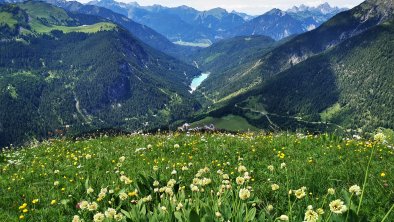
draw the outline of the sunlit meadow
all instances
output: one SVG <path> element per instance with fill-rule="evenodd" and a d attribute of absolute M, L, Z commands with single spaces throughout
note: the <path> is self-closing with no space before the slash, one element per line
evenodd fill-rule
<path fill-rule="evenodd" d="M 381 133 L 369 140 L 358 138 L 347 139 L 328 134 L 316 135 L 286 134 L 224 134 L 220 133 L 198 134 L 175 134 L 134 135 L 115 137 L 102 136 L 98 138 L 73 141 L 67 140 L 55 140 L 15 150 L 6 150 L 0 153 L 0 221 L 188 221 L 377 221 L 394 221 L 394 149 Z"/>

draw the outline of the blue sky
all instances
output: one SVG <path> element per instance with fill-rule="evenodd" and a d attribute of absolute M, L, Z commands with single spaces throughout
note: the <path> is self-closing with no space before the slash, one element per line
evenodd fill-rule
<path fill-rule="evenodd" d="M 226 9 L 230 11 L 233 10 L 244 12 L 254 15 L 259 15 L 273 8 L 278 8 L 284 10 L 289 8 L 295 5 L 299 5 L 303 4 L 311 6 L 315 6 L 322 3 L 327 2 L 333 6 L 338 6 L 351 8 L 361 3 L 363 0 L 302 0 L 304 1 L 296 0 L 135 0 L 141 5 L 148 5 L 159 4 L 172 7 L 176 6 L 185 5 L 193 7 L 200 10 L 205 10 L 217 7 L 221 7 Z M 117 0 L 115 1 L 129 2 L 136 1 L 134 0 Z M 77 1 L 86 2 L 90 0 L 79 0 Z"/>

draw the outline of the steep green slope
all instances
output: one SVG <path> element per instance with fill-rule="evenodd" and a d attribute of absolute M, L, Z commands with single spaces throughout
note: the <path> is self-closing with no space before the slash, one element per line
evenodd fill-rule
<path fill-rule="evenodd" d="M 136 130 L 153 128 L 165 125 L 172 121 L 186 116 L 199 107 L 188 91 L 191 78 L 198 74 L 198 70 L 147 46 L 121 28 L 109 23 L 113 29 L 100 28 L 92 32 L 91 25 L 98 25 L 102 23 L 95 23 L 85 26 L 90 21 L 103 21 L 95 17 L 83 15 L 61 16 L 64 10 L 44 3 L 29 3 L 1 6 L 0 12 L 9 12 L 8 6 L 14 9 L 20 14 L 30 17 L 29 23 L 18 23 L 16 31 L 3 38 L 0 45 L 0 146 L 33 138 L 41 138 L 55 134 L 60 135 L 66 133 L 74 134 L 95 129 L 112 128 L 127 130 Z M 47 27 L 53 30 L 49 32 L 41 32 L 42 29 L 36 27 Z"/>
<path fill-rule="evenodd" d="M 204 89 L 203 93 L 212 100 L 216 101 L 220 101 L 229 99 L 262 84 L 273 76 L 314 55 L 318 54 L 334 46 L 351 37 L 361 33 L 376 25 L 393 18 L 393 14 L 394 8 L 392 0 L 368 0 L 360 5 L 350 10 L 338 14 L 315 30 L 300 35 L 294 38 L 271 51 L 262 53 L 249 62 L 250 65 L 246 67 L 242 66 L 227 73 L 214 73 L 200 86 Z M 223 77 L 218 78 L 219 74 Z"/>
<path fill-rule="evenodd" d="M 378 127 L 394 128 L 394 116 L 392 112 L 394 107 L 394 24 L 392 20 L 373 28 L 357 36 L 350 38 L 327 52 L 313 57 L 281 73 L 264 84 L 262 88 L 250 92 L 242 97 L 234 99 L 230 105 L 223 109 L 235 113 L 245 115 L 249 121 L 261 127 L 295 128 L 302 126 L 310 128 L 323 128 L 333 126 L 337 128 L 360 128 L 364 130 L 372 130 Z"/>

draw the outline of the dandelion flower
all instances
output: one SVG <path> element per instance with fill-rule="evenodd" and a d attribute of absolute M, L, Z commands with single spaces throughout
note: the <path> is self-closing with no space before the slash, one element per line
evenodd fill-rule
<path fill-rule="evenodd" d="M 87 209 L 89 205 L 88 201 L 81 201 L 79 204 L 80 209 L 83 210 Z"/>
<path fill-rule="evenodd" d="M 279 218 L 279 220 L 284 221 L 289 221 L 289 217 L 286 215 L 281 215 Z"/>
<path fill-rule="evenodd" d="M 240 185 L 244 184 L 245 180 L 245 178 L 243 177 L 238 177 L 236 178 L 236 182 L 239 186 Z"/>
<path fill-rule="evenodd" d="M 386 175 L 383 171 L 380 175 L 381 177 L 385 177 Z"/>
<path fill-rule="evenodd" d="M 88 210 L 91 211 L 96 211 L 98 208 L 98 204 L 95 202 L 93 202 L 88 205 Z"/>
<path fill-rule="evenodd" d="M 218 219 L 219 218 L 223 216 L 222 215 L 220 212 L 216 212 L 215 215 Z"/>
<path fill-rule="evenodd" d="M 31 202 L 34 204 L 38 203 L 39 201 L 39 199 L 35 199 Z"/>
<path fill-rule="evenodd" d="M 73 218 L 72 222 L 80 222 L 81 221 L 79 216 L 78 215 L 74 215 Z"/>
<path fill-rule="evenodd" d="M 357 196 L 359 196 L 361 193 L 361 189 L 358 185 L 354 185 L 349 188 L 349 192 L 356 195 Z"/>
<path fill-rule="evenodd" d="M 125 156 L 122 156 L 119 158 L 119 162 L 123 163 L 125 161 L 126 157 Z"/>
<path fill-rule="evenodd" d="M 379 132 L 381 133 L 378 133 L 374 135 L 374 140 L 377 142 L 383 143 L 385 141 L 386 137 L 383 133 Z"/>
<path fill-rule="evenodd" d="M 178 203 L 177 207 L 176 208 L 177 211 L 179 211 L 183 208 L 183 204 L 182 203 Z"/>
<path fill-rule="evenodd" d="M 121 221 L 123 218 L 123 214 L 121 213 L 119 213 L 115 215 L 114 218 L 116 221 Z"/>
<path fill-rule="evenodd" d="M 104 221 L 105 217 L 105 215 L 101 213 L 98 213 L 94 215 L 93 220 L 95 222 L 100 222 Z"/>
<path fill-rule="evenodd" d="M 245 200 L 249 198 L 250 196 L 250 191 L 247 189 L 241 189 L 239 192 L 239 197 L 241 200 Z"/>
<path fill-rule="evenodd" d="M 244 166 L 242 165 L 238 167 L 238 172 L 241 173 L 247 171 L 247 168 Z"/>
<path fill-rule="evenodd" d="M 94 189 L 90 187 L 87 189 L 87 194 L 90 194 L 94 192 Z"/>
<path fill-rule="evenodd" d="M 325 213 L 323 209 L 321 208 L 319 208 L 315 211 L 320 215 L 321 215 Z"/>
<path fill-rule="evenodd" d="M 294 193 L 295 197 L 296 195 L 296 198 L 301 199 L 306 196 L 305 190 L 301 188 L 302 189 L 295 190 Z"/>
<path fill-rule="evenodd" d="M 343 201 L 339 199 L 335 200 L 331 202 L 330 202 L 329 206 L 331 211 L 336 214 L 341 214 L 347 211 L 347 208 Z"/>
<path fill-rule="evenodd" d="M 112 218 L 110 219 L 114 218 L 115 214 L 116 216 L 116 210 L 113 208 L 108 208 L 105 212 L 105 216 L 108 218 Z"/>
<path fill-rule="evenodd" d="M 312 210 L 314 209 L 309 209 L 305 212 L 304 221 L 305 222 L 317 222 L 319 218 L 319 214 L 316 212 Z"/>
<path fill-rule="evenodd" d="M 279 189 L 279 185 L 275 184 L 272 184 L 271 187 L 272 190 L 275 191 Z"/>
<path fill-rule="evenodd" d="M 123 201 L 127 199 L 128 197 L 128 195 L 124 192 L 123 192 L 119 194 L 119 198 Z"/>
<path fill-rule="evenodd" d="M 56 200 L 52 200 L 50 204 L 53 205 L 54 205 L 58 202 Z"/>

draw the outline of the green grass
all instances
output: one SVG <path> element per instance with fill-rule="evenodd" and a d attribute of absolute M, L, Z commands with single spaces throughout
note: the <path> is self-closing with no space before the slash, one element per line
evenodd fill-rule
<path fill-rule="evenodd" d="M 201 127 L 205 125 L 214 124 L 215 128 L 230 131 L 236 132 L 239 131 L 247 131 L 249 130 L 256 131 L 259 129 L 255 127 L 248 123 L 246 119 L 242 117 L 233 115 L 228 115 L 220 118 L 208 117 L 207 117 L 201 120 L 195 122 L 191 124 L 191 127 Z"/>
<path fill-rule="evenodd" d="M 76 32 L 91 33 L 95 33 L 101 31 L 108 31 L 116 29 L 117 26 L 115 24 L 106 22 L 102 22 L 91 25 L 77 26 L 46 26 L 36 20 L 35 20 L 31 22 L 32 29 L 36 32 L 39 33 L 48 33 L 54 30 L 59 30 L 64 32 L 65 33 Z"/>
<path fill-rule="evenodd" d="M 3 25 L 7 25 L 11 28 L 15 28 L 15 26 L 16 26 L 18 22 L 17 21 L 12 15 L 11 13 L 5 12 L 0 12 L 0 26 Z"/>
<path fill-rule="evenodd" d="M 321 120 L 324 122 L 330 122 L 331 119 L 337 114 L 341 111 L 341 108 L 339 103 L 335 103 L 334 105 L 328 108 L 324 111 L 321 114 L 320 112 Z"/>
<path fill-rule="evenodd" d="M 51 24 L 61 24 L 65 25 L 68 21 L 72 21 L 73 19 L 68 16 L 67 12 L 63 9 L 54 6 L 49 4 L 43 4 L 40 2 L 35 2 L 29 1 L 31 2 L 26 2 L 22 4 L 17 5 L 28 12 L 27 13 L 31 16 L 36 19 L 37 18 L 45 19 L 47 21 Z"/>
<path fill-rule="evenodd" d="M 362 216 L 367 221 L 381 221 L 393 204 L 394 152 L 388 145 L 366 140 L 349 140 L 326 134 L 318 136 L 306 135 L 264 134 L 194 134 L 188 135 L 175 133 L 158 135 L 136 135 L 116 137 L 104 136 L 100 138 L 73 141 L 63 140 L 55 140 L 17 150 L 0 152 L 0 195 L 3 199 L 0 203 L 0 217 L 7 221 L 18 221 L 21 215 L 25 221 L 71 221 L 74 215 L 78 215 L 86 221 L 92 221 L 93 215 L 103 213 L 110 207 L 123 214 L 123 221 L 144 221 L 199 221 L 203 218 L 207 221 L 275 221 L 282 215 L 288 215 L 291 221 L 303 221 L 306 210 L 310 204 L 316 212 L 320 207 L 325 213 L 318 216 L 321 221 L 345 221 L 346 216 L 350 221 L 359 221 Z M 338 215 L 330 213 L 329 202 L 340 198 L 350 210 Z M 362 187 L 366 179 L 362 205 L 359 196 L 349 194 L 349 187 L 356 184 Z M 89 211 L 76 207 L 85 200 L 91 203 L 96 202 L 99 206 L 97 210 Z M 250 196 L 246 195 L 243 201 L 239 196 L 240 189 L 249 189 Z M 198 192 L 192 192 L 190 185 L 194 179 Z M 331 195 L 327 193 L 328 188 L 335 188 L 335 193 Z M 251 178 L 241 181 L 240 177 L 245 178 L 245 170 Z M 278 190 L 272 191 L 272 184 L 278 184 Z M 155 192 L 153 188 L 163 188 L 162 192 Z M 364 173 L 370 160 L 369 173 Z M 356 208 L 360 204 L 360 212 L 356 216 Z M 93 188 L 93 192 L 88 194 L 86 188 Z M 155 180 L 160 183 L 157 187 L 152 184 Z M 295 195 L 296 191 L 301 194 L 299 200 Z M 214 216 L 219 211 L 222 217 Z M 292 194 L 288 196 L 288 190 L 292 190 Z M 174 179 L 176 183 L 171 183 L 170 179 Z M 125 201 L 119 198 L 124 195 Z M 229 175 L 229 181 L 224 174 Z M 272 210 L 267 209 L 272 204 Z"/>

